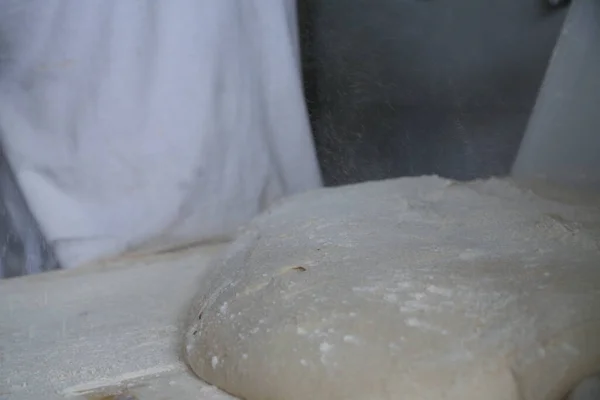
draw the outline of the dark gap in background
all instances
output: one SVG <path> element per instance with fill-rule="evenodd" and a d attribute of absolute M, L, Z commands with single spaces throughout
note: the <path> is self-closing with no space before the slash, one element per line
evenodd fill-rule
<path fill-rule="evenodd" d="M 298 5 L 305 94 L 319 160 L 325 183 L 329 186 L 396 177 L 434 174 L 461 180 L 505 175 L 509 173 L 564 17 L 564 9 L 552 9 L 542 0 L 428 0 L 299 0 Z"/>

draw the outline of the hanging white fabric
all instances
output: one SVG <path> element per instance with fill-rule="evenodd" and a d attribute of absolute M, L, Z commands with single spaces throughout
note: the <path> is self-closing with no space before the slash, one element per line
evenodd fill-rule
<path fill-rule="evenodd" d="M 0 0 L 0 130 L 2 145 L 17 182 L 47 241 L 52 245 L 62 266 L 67 268 L 134 249 L 165 248 L 229 235 L 277 198 L 320 186 L 321 182 L 302 94 L 295 0 Z"/>

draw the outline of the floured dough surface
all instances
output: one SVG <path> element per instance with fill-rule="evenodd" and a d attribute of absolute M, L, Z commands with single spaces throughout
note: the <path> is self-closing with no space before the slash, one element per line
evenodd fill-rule
<path fill-rule="evenodd" d="M 204 279 L 192 309 L 185 341 L 186 358 L 198 376 L 230 393 L 249 400 L 282 399 L 432 400 L 449 399 L 474 400 L 561 400 L 580 380 L 600 370 L 600 201 L 588 198 L 585 204 L 575 196 L 541 197 L 506 180 L 459 183 L 435 177 L 398 179 L 316 191 L 291 198 L 255 220 L 231 246 L 221 261 Z"/>

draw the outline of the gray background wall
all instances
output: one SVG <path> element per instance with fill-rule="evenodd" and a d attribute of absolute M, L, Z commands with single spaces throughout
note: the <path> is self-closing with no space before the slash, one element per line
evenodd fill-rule
<path fill-rule="evenodd" d="M 299 4 L 305 86 L 318 154 L 326 183 L 330 185 L 408 175 L 435 174 L 458 179 L 503 175 L 509 172 L 565 15 L 565 9 L 550 10 L 542 0 L 299 0 Z"/>

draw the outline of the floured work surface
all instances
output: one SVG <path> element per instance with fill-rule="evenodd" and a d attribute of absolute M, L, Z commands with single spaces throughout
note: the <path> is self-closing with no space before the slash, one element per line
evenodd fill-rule
<path fill-rule="evenodd" d="M 205 384 L 193 375 L 180 360 L 180 315 L 186 311 L 199 277 L 209 261 L 223 246 L 197 247 L 159 255 L 127 258 L 84 268 L 0 281 L 0 400 L 100 399 L 141 400 L 175 399 L 180 400 L 224 400 L 230 397 Z M 110 397 L 123 392 L 123 397 Z"/>

